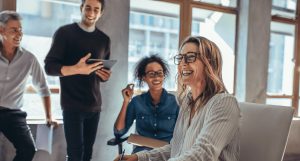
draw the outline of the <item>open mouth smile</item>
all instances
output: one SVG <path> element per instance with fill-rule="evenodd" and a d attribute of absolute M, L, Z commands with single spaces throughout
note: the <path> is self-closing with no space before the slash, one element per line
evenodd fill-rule
<path fill-rule="evenodd" d="M 188 76 L 192 74 L 194 72 L 191 70 L 183 70 L 181 74 L 183 76 Z"/>

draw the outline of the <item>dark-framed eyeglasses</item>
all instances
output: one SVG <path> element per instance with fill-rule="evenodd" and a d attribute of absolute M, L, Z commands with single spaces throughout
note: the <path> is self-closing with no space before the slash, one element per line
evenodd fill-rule
<path fill-rule="evenodd" d="M 146 76 L 150 78 L 160 77 L 164 77 L 164 72 L 162 71 L 148 71 L 147 73 L 146 71 Z"/>
<path fill-rule="evenodd" d="M 179 65 L 184 58 L 185 63 L 192 63 L 196 61 L 197 55 L 201 54 L 198 52 L 189 52 L 185 54 L 179 54 L 175 56 L 174 57 L 174 63 L 175 65 Z"/>

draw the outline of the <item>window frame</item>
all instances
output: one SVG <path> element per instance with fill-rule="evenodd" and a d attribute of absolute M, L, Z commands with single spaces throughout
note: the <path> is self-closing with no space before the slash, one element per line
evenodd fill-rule
<path fill-rule="evenodd" d="M 236 86 L 237 66 L 236 68 L 237 60 L 237 54 L 236 54 L 238 46 L 237 41 L 238 43 L 238 34 L 239 14 L 239 10 L 240 0 L 237 0 L 237 6 L 235 7 L 228 7 L 220 5 L 197 1 L 191 0 L 160 0 L 158 1 L 173 3 L 178 4 L 180 7 L 180 19 L 179 38 L 179 42 L 178 46 L 187 36 L 191 35 L 192 23 L 192 14 L 193 8 L 205 9 L 208 10 L 226 13 L 230 14 L 234 14 L 236 16 L 235 39 L 235 46 L 234 50 L 235 58 L 234 63 L 235 61 L 234 68 L 234 76 L 233 81 L 234 79 L 233 86 L 233 93 L 231 94 L 235 95 L 236 91 Z M 184 20 L 186 21 L 181 21 Z"/>

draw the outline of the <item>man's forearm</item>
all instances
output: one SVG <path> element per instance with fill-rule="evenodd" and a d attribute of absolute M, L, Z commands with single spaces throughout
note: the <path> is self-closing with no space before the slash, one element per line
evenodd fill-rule
<path fill-rule="evenodd" d="M 62 66 L 61 71 L 62 75 L 64 76 L 68 76 L 78 74 L 78 71 L 76 67 L 75 66 L 75 65 L 71 66 Z"/>
<path fill-rule="evenodd" d="M 44 96 L 46 97 L 42 97 L 43 101 L 44 107 L 46 118 L 46 119 L 50 119 L 51 120 L 52 119 L 51 108 L 51 101 L 50 96 Z"/>

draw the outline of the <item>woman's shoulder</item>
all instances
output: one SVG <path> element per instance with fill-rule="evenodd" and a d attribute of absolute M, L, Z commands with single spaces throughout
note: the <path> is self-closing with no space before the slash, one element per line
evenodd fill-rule
<path fill-rule="evenodd" d="M 207 105 L 211 106 L 209 107 L 214 106 L 218 104 L 222 104 L 227 105 L 227 104 L 238 106 L 238 102 L 235 96 L 232 95 L 227 93 L 219 93 L 215 95 L 208 101 Z"/>
<path fill-rule="evenodd" d="M 219 101 L 224 99 L 227 100 L 235 100 L 236 102 L 236 97 L 231 94 L 225 93 L 219 93 L 215 95 L 211 98 L 211 99 L 215 101 Z"/>
<path fill-rule="evenodd" d="M 143 102 L 147 96 L 147 92 L 143 92 L 145 93 L 142 93 L 133 97 L 131 101 L 132 102 Z"/>
<path fill-rule="evenodd" d="M 228 109 L 239 109 L 238 101 L 237 101 L 236 97 L 230 94 L 226 93 L 221 93 L 217 94 L 211 98 L 209 102 L 208 102 L 210 109 L 216 109 L 221 108 L 225 110 L 225 109 L 230 110 Z M 236 110 L 238 111 L 240 110 Z M 224 108 L 225 107 L 227 108 Z"/>
<path fill-rule="evenodd" d="M 142 96 L 141 97 L 142 94 L 134 96 L 133 96 L 131 100 L 131 102 L 134 102 L 140 100 Z"/>
<path fill-rule="evenodd" d="M 174 92 L 170 92 L 168 91 L 166 92 L 169 99 L 175 99 L 176 97 L 176 93 Z"/>

